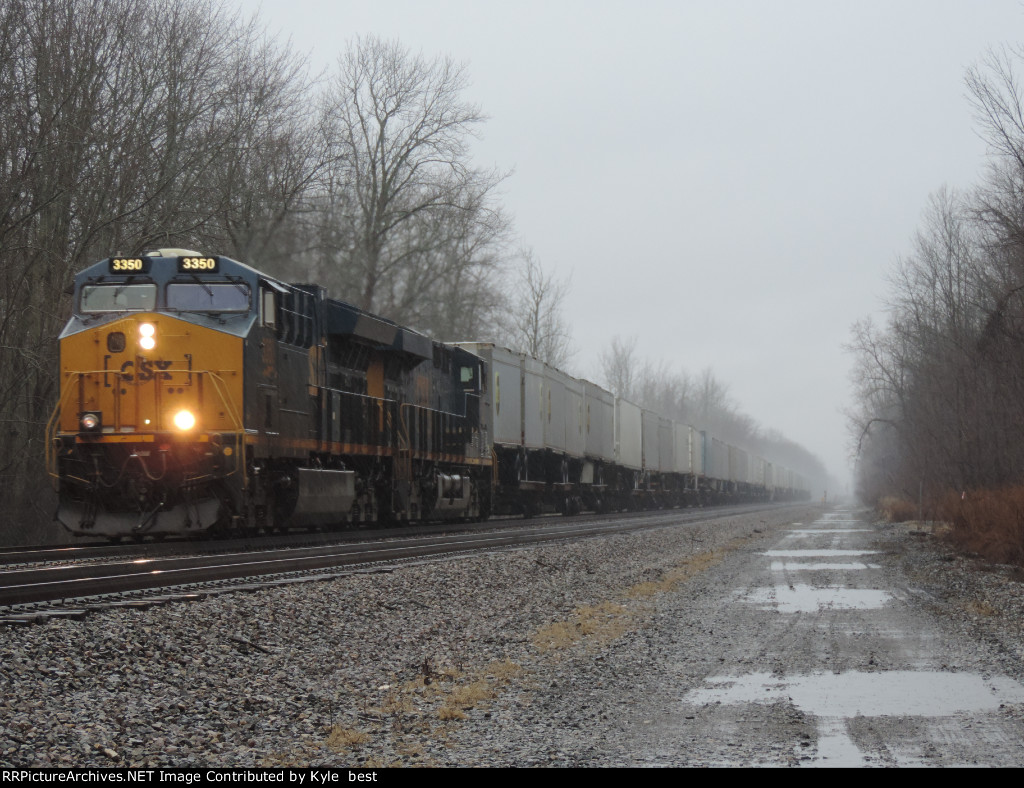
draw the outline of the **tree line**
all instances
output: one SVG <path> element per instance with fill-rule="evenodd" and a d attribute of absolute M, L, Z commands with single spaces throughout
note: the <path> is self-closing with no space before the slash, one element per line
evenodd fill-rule
<path fill-rule="evenodd" d="M 978 131 L 988 146 L 987 166 L 975 187 L 964 191 L 942 188 L 931 196 L 909 253 L 897 260 L 891 272 L 884 325 L 865 319 L 853 326 L 850 348 L 854 355 L 856 404 L 849 417 L 857 462 L 858 493 L 869 503 L 900 497 L 927 515 L 944 500 L 966 500 L 979 491 L 1020 485 L 1024 471 L 1024 93 L 1020 80 L 1024 47 L 1008 47 L 992 51 L 966 74 L 965 82 Z"/>

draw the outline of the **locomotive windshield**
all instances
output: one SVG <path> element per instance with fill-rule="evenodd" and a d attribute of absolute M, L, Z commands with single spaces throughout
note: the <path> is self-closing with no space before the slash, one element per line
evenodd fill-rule
<path fill-rule="evenodd" d="M 167 309 L 191 312 L 248 312 L 250 308 L 249 287 L 243 283 L 213 283 L 200 282 L 196 283 L 171 283 L 166 288 Z"/>
<path fill-rule="evenodd" d="M 149 311 L 155 309 L 157 290 L 156 284 L 112 284 L 87 285 L 82 287 L 80 302 L 81 313 L 90 313 L 132 311 Z"/>

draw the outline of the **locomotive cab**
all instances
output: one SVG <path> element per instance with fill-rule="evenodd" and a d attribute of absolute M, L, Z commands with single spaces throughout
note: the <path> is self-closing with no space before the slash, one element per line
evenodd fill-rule
<path fill-rule="evenodd" d="M 241 414 L 243 388 L 242 347 L 258 313 L 253 294 L 258 292 L 258 273 L 226 258 L 206 257 L 187 250 L 164 250 L 133 258 L 112 257 L 81 272 L 75 279 L 73 313 L 59 340 L 61 390 L 51 426 L 49 467 L 58 481 L 59 503 L 57 518 L 72 533 L 111 537 L 197 533 L 213 526 L 244 484 L 244 429 Z"/>

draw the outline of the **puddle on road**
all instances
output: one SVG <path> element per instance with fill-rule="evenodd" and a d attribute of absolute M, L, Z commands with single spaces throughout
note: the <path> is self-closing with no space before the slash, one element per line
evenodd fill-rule
<path fill-rule="evenodd" d="M 783 561 L 772 561 L 770 567 L 771 571 L 775 572 L 790 571 L 834 570 L 855 570 L 876 569 L 880 568 L 879 565 L 862 562 L 857 563 L 827 562 L 805 562 Z"/>
<path fill-rule="evenodd" d="M 785 550 L 780 549 L 764 551 L 764 555 L 773 558 L 827 558 L 831 557 L 840 558 L 850 558 L 860 556 L 877 554 L 880 551 L 869 550 L 827 549 L 801 549 Z"/>
<path fill-rule="evenodd" d="M 707 678 L 706 687 L 688 692 L 682 701 L 691 706 L 755 704 L 771 704 L 783 700 L 816 719 L 818 731 L 817 759 L 810 764 L 833 767 L 878 764 L 878 752 L 862 752 L 849 734 L 849 720 L 861 717 L 903 717 L 948 718 L 958 714 L 992 713 L 1005 703 L 1024 703 L 1024 686 L 1008 677 L 984 678 L 977 674 L 930 671 L 853 672 L 820 672 L 785 678 L 769 673 Z M 893 594 L 885 590 L 799 584 L 783 584 L 750 590 L 741 599 L 781 613 L 811 613 L 826 610 L 867 610 L 881 608 L 893 600 Z M 777 549 L 764 552 L 774 573 L 825 570 L 861 571 L 880 568 L 864 559 L 879 553 L 875 550 L 833 549 Z M 826 518 L 808 528 L 789 531 L 787 537 L 870 532 L 861 520 Z M 888 749 L 888 757 L 897 759 L 897 765 L 923 765 L 923 760 Z"/>
<path fill-rule="evenodd" d="M 847 721 L 855 716 L 872 717 L 948 717 L 959 713 L 994 712 L 1003 704 L 1024 702 L 1024 686 L 1007 677 L 984 678 L 976 674 L 929 671 L 896 671 L 875 673 L 853 671 L 838 674 L 818 672 L 802 676 L 782 678 L 770 673 L 754 673 L 743 676 L 717 677 L 706 680 L 710 686 L 691 691 L 684 696 L 683 702 L 690 705 L 772 703 L 785 698 L 803 712 L 819 717 L 818 764 L 830 766 L 864 765 L 869 762 L 847 733 Z"/>
<path fill-rule="evenodd" d="M 892 593 L 883 590 L 850 588 L 838 586 L 817 587 L 804 584 L 780 585 L 769 588 L 754 589 L 746 595 L 745 600 L 766 609 L 776 610 L 783 613 L 802 613 L 833 609 L 845 609 L 858 610 L 877 609 L 886 605 L 892 598 Z"/>
<path fill-rule="evenodd" d="M 910 671 L 866 672 L 850 671 L 841 673 L 823 672 L 784 678 L 765 672 L 732 677 L 715 677 L 707 680 L 712 686 L 690 691 L 684 698 L 685 702 L 700 706 L 716 702 L 728 704 L 749 703 L 772 703 L 781 698 L 789 698 L 797 708 L 814 715 L 849 718 L 855 716 L 949 716 L 959 712 L 997 710 L 1001 703 L 1024 703 L 1024 687 L 1014 680 L 1004 677 L 985 677 L 965 672 Z"/>

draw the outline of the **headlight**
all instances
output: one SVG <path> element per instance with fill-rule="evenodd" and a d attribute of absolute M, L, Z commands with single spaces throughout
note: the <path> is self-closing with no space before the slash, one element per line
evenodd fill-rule
<path fill-rule="evenodd" d="M 139 344 L 142 349 L 147 350 L 152 350 L 156 345 L 155 335 L 156 331 L 155 326 L 151 323 L 143 323 L 139 325 Z"/>
<path fill-rule="evenodd" d="M 192 429 L 196 423 L 196 418 L 189 410 L 181 410 L 174 415 L 173 420 L 174 425 L 180 430 L 185 431 Z"/>
<path fill-rule="evenodd" d="M 101 421 L 100 414 L 95 412 L 87 412 L 82 414 L 80 421 L 81 430 L 88 432 L 96 432 L 100 430 L 101 426 Z"/>

